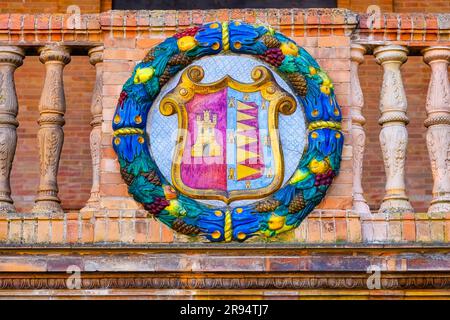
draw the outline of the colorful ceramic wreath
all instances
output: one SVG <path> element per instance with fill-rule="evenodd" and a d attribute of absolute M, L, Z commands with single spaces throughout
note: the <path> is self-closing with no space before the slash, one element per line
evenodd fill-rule
<path fill-rule="evenodd" d="M 243 241 L 254 236 L 272 237 L 297 227 L 322 199 L 339 170 L 344 136 L 341 132 L 341 111 L 336 101 L 333 86 L 329 78 L 310 55 L 293 41 L 267 26 L 251 25 L 236 21 L 214 22 L 191 28 L 176 34 L 150 50 L 144 60 L 137 64 L 129 80 L 124 84 L 113 120 L 113 146 L 118 156 L 123 178 L 129 187 L 129 193 L 152 215 L 171 228 L 186 235 L 201 235 L 212 241 Z M 228 52 L 253 56 L 268 64 L 291 85 L 301 103 L 308 125 L 308 145 L 293 175 L 287 183 L 269 197 L 247 205 L 233 208 L 228 206 L 216 207 L 194 200 L 182 194 L 162 175 L 149 151 L 146 128 L 148 112 L 163 86 L 176 74 L 198 58 Z"/>

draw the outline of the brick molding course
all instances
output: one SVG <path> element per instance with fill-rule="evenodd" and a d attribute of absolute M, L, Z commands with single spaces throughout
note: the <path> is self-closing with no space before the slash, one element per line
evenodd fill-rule
<path fill-rule="evenodd" d="M 39 290 L 39 297 L 80 298 L 89 290 L 91 298 L 113 296 L 124 298 L 144 297 L 159 298 L 175 294 L 179 298 L 225 297 L 238 296 L 252 298 L 259 297 L 267 299 L 274 298 L 348 297 L 363 299 L 387 297 L 401 299 L 428 297 L 449 298 L 450 281 L 449 274 L 450 262 L 447 248 L 437 246 L 339 246 L 329 247 L 322 245 L 304 247 L 288 245 L 268 245 L 249 248 L 239 245 L 159 245 L 143 247 L 136 246 L 127 248 L 111 247 L 106 249 L 73 247 L 69 250 L 57 247 L 42 249 L 13 247 L 0 249 L 0 297 L 33 297 L 33 290 Z M 81 288 L 77 290 L 67 290 L 67 271 L 69 267 L 79 269 L 81 277 Z M 368 289 L 368 279 L 374 267 L 381 272 L 380 287 L 376 289 Z"/>

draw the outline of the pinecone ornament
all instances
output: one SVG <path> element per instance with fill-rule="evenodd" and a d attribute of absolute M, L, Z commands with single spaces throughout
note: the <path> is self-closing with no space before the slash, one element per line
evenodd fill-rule
<path fill-rule="evenodd" d="M 151 183 L 158 186 L 161 186 L 161 181 L 156 171 L 152 170 L 147 173 L 143 173 L 142 175 Z"/>
<path fill-rule="evenodd" d="M 169 65 L 180 65 L 185 66 L 191 63 L 193 59 L 185 54 L 186 53 L 180 53 L 172 56 L 168 62 Z"/>
<path fill-rule="evenodd" d="M 200 233 L 200 229 L 198 227 L 185 223 L 181 218 L 177 218 L 173 223 L 172 225 L 172 229 L 183 234 L 188 235 L 195 235 Z"/>
<path fill-rule="evenodd" d="M 127 172 L 128 171 L 124 168 L 121 168 L 120 171 L 121 175 L 123 179 L 126 183 L 128 185 L 130 185 L 132 182 L 134 178 L 134 175 Z"/>
<path fill-rule="evenodd" d="M 281 42 L 277 39 L 274 37 L 269 35 L 265 35 L 260 38 L 262 42 L 267 46 L 265 47 L 272 48 L 279 48 L 281 44 Z"/>
<path fill-rule="evenodd" d="M 156 197 L 152 203 L 145 203 L 144 206 L 145 210 L 146 210 L 151 214 L 155 216 L 156 216 L 166 207 L 170 205 L 170 202 L 164 198 Z"/>
<path fill-rule="evenodd" d="M 265 53 L 261 55 L 259 55 L 259 58 L 272 65 L 276 67 L 279 67 L 282 63 L 285 57 L 280 48 L 271 48 L 265 51 Z"/>
<path fill-rule="evenodd" d="M 300 191 L 294 198 L 293 198 L 289 204 L 288 208 L 288 212 L 292 214 L 298 212 L 305 207 L 305 202 L 303 196 Z"/>
<path fill-rule="evenodd" d="M 255 209 L 259 212 L 267 212 L 274 211 L 280 204 L 281 203 L 277 200 L 273 199 L 269 199 L 257 203 Z"/>
<path fill-rule="evenodd" d="M 170 79 L 171 77 L 168 66 L 164 70 L 163 74 L 159 77 L 159 83 L 160 87 L 164 86 Z"/>
<path fill-rule="evenodd" d="M 304 77 L 300 73 L 296 72 L 294 73 L 288 73 L 286 74 L 290 82 L 294 88 L 297 93 L 303 97 L 305 97 L 307 93 L 307 83 Z"/>
<path fill-rule="evenodd" d="M 155 58 L 154 54 L 155 52 L 155 48 L 157 47 L 154 47 L 150 49 L 147 54 L 142 61 L 145 62 L 153 61 Z"/>

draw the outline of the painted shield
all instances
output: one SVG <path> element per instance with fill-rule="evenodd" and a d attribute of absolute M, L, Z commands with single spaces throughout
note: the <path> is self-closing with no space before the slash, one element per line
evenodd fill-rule
<path fill-rule="evenodd" d="M 255 199 L 265 197 L 280 188 L 284 176 L 283 157 L 278 134 L 278 113 L 291 114 L 297 109 L 295 99 L 275 82 L 270 71 L 261 65 L 252 70 L 253 83 L 241 83 L 228 76 L 214 83 L 202 83 L 204 72 L 200 66 L 191 66 L 184 71 L 177 86 L 161 100 L 160 110 L 163 115 L 178 115 L 178 141 L 172 164 L 172 182 L 179 191 L 192 198 L 223 200 L 226 204 L 238 199 Z"/>

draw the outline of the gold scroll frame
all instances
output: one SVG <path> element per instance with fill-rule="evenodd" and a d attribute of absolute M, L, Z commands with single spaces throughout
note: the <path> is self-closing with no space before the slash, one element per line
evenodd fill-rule
<path fill-rule="evenodd" d="M 200 83 L 204 76 L 204 71 L 202 67 L 194 65 L 187 68 L 183 71 L 178 85 L 167 94 L 161 101 L 159 106 L 161 114 L 168 116 L 177 114 L 178 120 L 178 127 L 177 146 L 173 158 L 171 172 L 173 186 L 186 196 L 197 199 L 212 200 L 220 200 L 228 204 L 235 200 L 256 199 L 266 197 L 280 188 L 284 177 L 284 162 L 283 153 L 280 147 L 278 127 L 278 114 L 290 115 L 297 109 L 296 101 L 291 95 L 280 88 L 267 68 L 263 66 L 255 66 L 251 73 L 252 83 L 243 83 L 235 80 L 228 75 L 215 82 L 209 83 Z M 187 139 L 188 117 L 185 105 L 197 94 L 211 94 L 225 88 L 226 86 L 244 93 L 260 92 L 263 98 L 269 102 L 268 111 L 268 130 L 275 164 L 274 179 L 267 187 L 256 189 L 235 190 L 228 192 L 210 189 L 196 189 L 186 186 L 181 179 L 181 163 Z"/>

